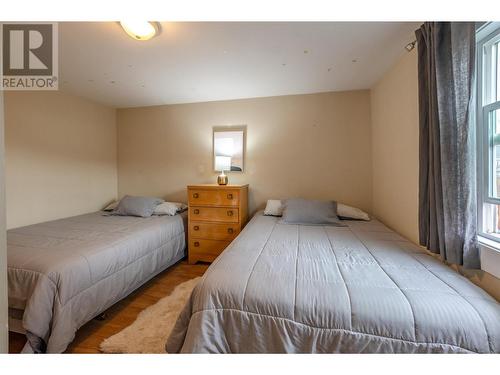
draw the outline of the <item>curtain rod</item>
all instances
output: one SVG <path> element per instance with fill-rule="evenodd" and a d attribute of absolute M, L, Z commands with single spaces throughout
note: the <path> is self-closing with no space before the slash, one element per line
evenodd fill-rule
<path fill-rule="evenodd" d="M 415 48 L 417 41 L 415 40 L 411 42 L 406 45 L 405 48 L 408 51 L 406 52 L 410 52 Z"/>

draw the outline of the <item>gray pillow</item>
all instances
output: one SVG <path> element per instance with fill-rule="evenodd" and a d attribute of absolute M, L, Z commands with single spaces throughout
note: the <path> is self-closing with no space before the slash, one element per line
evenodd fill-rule
<path fill-rule="evenodd" d="M 157 205 L 158 205 L 164 202 L 164 200 L 157 198 L 150 197 L 132 196 L 126 196 L 121 199 L 116 209 L 112 211 L 112 215 L 127 216 L 150 217 L 153 213 Z"/>
<path fill-rule="evenodd" d="M 345 226 L 338 217 L 336 213 L 336 207 L 337 205 L 335 201 L 326 201 L 308 200 L 300 198 L 286 199 L 281 223 L 288 224 L 320 225 Z"/>

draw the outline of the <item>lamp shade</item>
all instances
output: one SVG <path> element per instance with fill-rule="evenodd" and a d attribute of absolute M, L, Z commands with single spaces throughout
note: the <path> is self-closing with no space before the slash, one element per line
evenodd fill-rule
<path fill-rule="evenodd" d="M 233 156 L 234 148 L 234 140 L 231 138 L 216 138 L 215 141 L 215 154 L 219 156 L 229 156 L 229 157 Z"/>
<path fill-rule="evenodd" d="M 227 156 L 216 156 L 215 159 L 215 169 L 219 171 L 229 171 L 231 167 L 231 157 Z"/>

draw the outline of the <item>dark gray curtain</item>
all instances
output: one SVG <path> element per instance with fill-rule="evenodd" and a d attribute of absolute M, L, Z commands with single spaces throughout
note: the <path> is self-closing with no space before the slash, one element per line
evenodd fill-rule
<path fill-rule="evenodd" d="M 476 161 L 475 157 L 476 151 L 474 111 L 475 107 L 475 23 L 426 22 L 416 33 L 418 48 L 419 114 L 420 131 L 419 204 L 419 228 L 420 244 L 427 247 L 430 251 L 440 254 L 442 258 L 451 263 L 463 265 L 468 268 L 479 268 L 477 236 Z"/>

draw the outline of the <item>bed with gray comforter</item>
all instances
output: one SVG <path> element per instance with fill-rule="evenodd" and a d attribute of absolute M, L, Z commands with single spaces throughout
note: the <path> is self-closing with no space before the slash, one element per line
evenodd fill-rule
<path fill-rule="evenodd" d="M 64 351 L 73 339 L 77 329 L 126 296 L 158 273 L 180 260 L 185 254 L 185 235 L 184 224 L 185 214 L 172 216 L 154 216 L 147 218 L 124 216 L 106 216 L 101 212 L 88 214 L 9 230 L 7 234 L 8 250 L 8 279 L 9 311 L 22 312 L 22 325 L 28 340 L 23 352 L 40 352 L 59 353 Z"/>
<path fill-rule="evenodd" d="M 500 306 L 492 297 L 450 268 L 375 220 L 370 222 L 346 221 L 347 227 L 293 225 L 279 224 L 279 218 L 268 217 L 258 213 L 237 238 L 210 267 L 194 291 L 179 318 L 166 344 L 167 352 L 198 353 L 468 353 L 498 353 L 500 349 Z"/>

